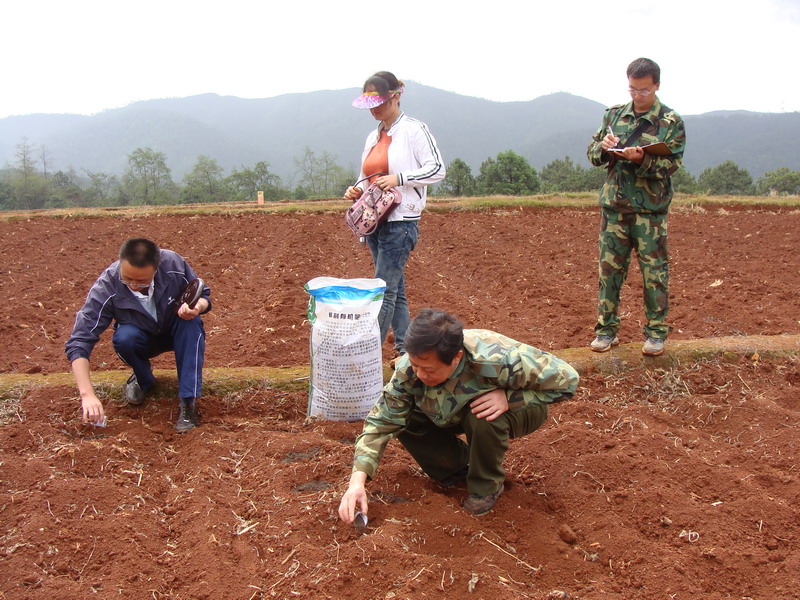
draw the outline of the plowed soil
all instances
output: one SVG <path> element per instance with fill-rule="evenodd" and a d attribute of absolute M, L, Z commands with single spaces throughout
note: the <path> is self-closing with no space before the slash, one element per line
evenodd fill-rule
<path fill-rule="evenodd" d="M 506 460 L 507 487 L 493 512 L 476 518 L 459 509 L 466 489 L 441 490 L 423 475 L 398 442 L 391 442 L 373 483 L 368 527 L 364 535 L 338 521 L 335 512 L 348 478 L 358 423 L 306 422 L 304 381 L 293 391 L 260 385 L 202 398 L 202 427 L 180 436 L 173 431 L 176 401 L 162 394 L 138 409 L 119 405 L 117 391 L 104 389 L 110 425 L 104 429 L 81 425 L 75 387 L 23 385 L 0 400 L 0 597 L 9 599 L 142 598 L 150 599 L 377 598 L 786 599 L 798 597 L 800 522 L 798 468 L 800 364 L 794 356 L 766 359 L 747 352 L 662 368 L 607 373 L 585 367 L 577 397 L 553 407 L 544 428 L 512 444 Z M 0 222 L 1 372 L 12 374 L 66 372 L 63 344 L 89 287 L 126 238 L 144 235 L 183 255 L 212 288 L 213 310 L 206 318 L 208 367 L 291 366 L 308 364 L 305 282 L 316 276 L 363 277 L 373 274 L 369 255 L 344 226 L 340 214 L 310 214 L 33 219 Z M 406 274 L 411 311 L 433 305 L 458 313 L 468 326 L 490 328 L 553 352 L 584 346 L 592 339 L 596 296 L 596 209 L 523 209 L 426 214 Z M 672 341 L 725 336 L 800 334 L 800 212 L 775 208 L 675 209 L 670 216 Z M 641 341 L 641 281 L 634 265 L 623 298 L 622 343 Z M 93 369 L 122 369 L 107 332 L 92 357 Z M 172 368 L 170 357 L 157 359 L 156 367 Z"/>

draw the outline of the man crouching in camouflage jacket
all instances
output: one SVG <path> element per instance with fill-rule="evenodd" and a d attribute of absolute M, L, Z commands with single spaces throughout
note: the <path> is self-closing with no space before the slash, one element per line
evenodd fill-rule
<path fill-rule="evenodd" d="M 375 475 L 380 459 L 389 440 L 396 436 L 428 475 L 446 488 L 466 480 L 469 493 L 464 509 L 478 516 L 491 510 L 503 489 L 505 476 L 503 461 L 511 439 L 532 433 L 545 422 L 548 412 L 547 405 L 571 397 L 577 388 L 579 376 L 570 365 L 548 353 L 488 330 L 464 329 L 460 321 L 448 313 L 428 308 L 422 310 L 410 324 L 405 339 L 406 354 L 398 359 L 393 376 L 365 421 L 363 431 L 356 440 L 354 465 L 349 487 L 340 503 L 339 516 L 346 523 L 353 523 L 357 505 L 366 515 L 368 502 L 364 484 Z M 456 436 L 466 433 L 467 444 Z"/>

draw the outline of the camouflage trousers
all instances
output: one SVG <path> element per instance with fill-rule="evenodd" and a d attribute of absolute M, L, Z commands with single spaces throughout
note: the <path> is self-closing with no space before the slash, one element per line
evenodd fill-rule
<path fill-rule="evenodd" d="M 539 428 L 547 420 L 548 408 L 546 403 L 538 404 L 532 403 L 514 410 L 509 410 L 492 421 L 478 417 L 471 412 L 469 405 L 464 408 L 464 417 L 460 424 L 447 427 L 438 427 L 422 412 L 415 408 L 409 415 L 406 428 L 397 436 L 399 440 L 428 476 L 438 481 L 456 473 L 468 466 L 467 487 L 469 492 L 481 496 L 494 494 L 505 481 L 504 458 L 509 447 L 509 440 L 527 435 Z M 467 443 L 457 436 L 466 433 Z M 536 390 L 533 394 L 546 394 Z"/>
<path fill-rule="evenodd" d="M 646 337 L 666 339 L 670 329 L 666 322 L 669 303 L 668 285 L 669 273 L 667 235 L 667 214 L 639 213 L 623 213 L 603 208 L 598 242 L 599 261 L 598 317 L 594 332 L 598 335 L 616 336 L 620 324 L 619 313 L 620 293 L 627 276 L 632 250 L 636 250 L 643 281 L 643 297 L 646 321 L 643 330 Z"/>

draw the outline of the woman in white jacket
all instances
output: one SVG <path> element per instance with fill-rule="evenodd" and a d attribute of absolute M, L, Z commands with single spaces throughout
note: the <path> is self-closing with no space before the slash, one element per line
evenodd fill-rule
<path fill-rule="evenodd" d="M 445 166 L 435 140 L 425 124 L 406 115 L 400 110 L 400 98 L 405 86 L 390 72 L 383 71 L 375 74 L 365 82 L 362 94 L 351 103 L 357 108 L 368 109 L 379 124 L 368 136 L 362 156 L 360 179 L 370 177 L 356 187 L 348 187 L 343 199 L 354 201 L 359 198 L 369 184 L 375 182 L 382 190 L 396 187 L 401 191 L 402 200 L 389 217 L 367 240 L 375 265 L 375 277 L 386 281 L 386 289 L 379 317 L 381 340 L 385 340 L 390 326 L 394 332 L 396 352 L 404 353 L 404 337 L 411 318 L 405 293 L 404 271 L 405 265 L 418 237 L 418 223 L 426 202 L 426 187 L 444 178 Z"/>

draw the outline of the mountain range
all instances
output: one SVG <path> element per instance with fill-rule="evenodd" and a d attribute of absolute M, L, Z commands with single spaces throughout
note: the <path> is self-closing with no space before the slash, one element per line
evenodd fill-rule
<path fill-rule="evenodd" d="M 357 170 L 365 137 L 375 124 L 369 112 L 352 108 L 351 100 L 361 92 L 354 88 L 250 99 L 209 94 L 188 97 L 142 101 L 89 116 L 65 114 L 38 114 L 0 118 L 0 164 L 14 164 L 16 147 L 24 138 L 35 148 L 45 147 L 52 170 L 74 168 L 80 175 L 83 170 L 121 175 L 127 169 L 127 156 L 138 147 L 148 147 L 165 154 L 174 178 L 179 181 L 201 154 L 214 158 L 226 172 L 267 160 L 286 186 L 296 185 L 295 158 L 300 158 L 307 146 L 318 155 L 328 151 L 341 166 Z M 510 149 L 522 155 L 539 170 L 553 160 L 570 157 L 577 164 L 588 166 L 585 156 L 587 143 L 598 127 L 606 107 L 597 102 L 566 93 L 556 93 L 525 102 L 498 102 L 465 96 L 408 81 L 400 106 L 409 114 L 427 123 L 438 143 L 446 163 L 460 157 L 477 173 L 482 161 Z M 765 172 L 782 167 L 800 171 L 800 113 L 758 113 L 746 111 L 723 111 L 684 116 L 688 141 L 683 166 L 696 177 L 703 170 L 730 159 L 757 179 Z"/>

